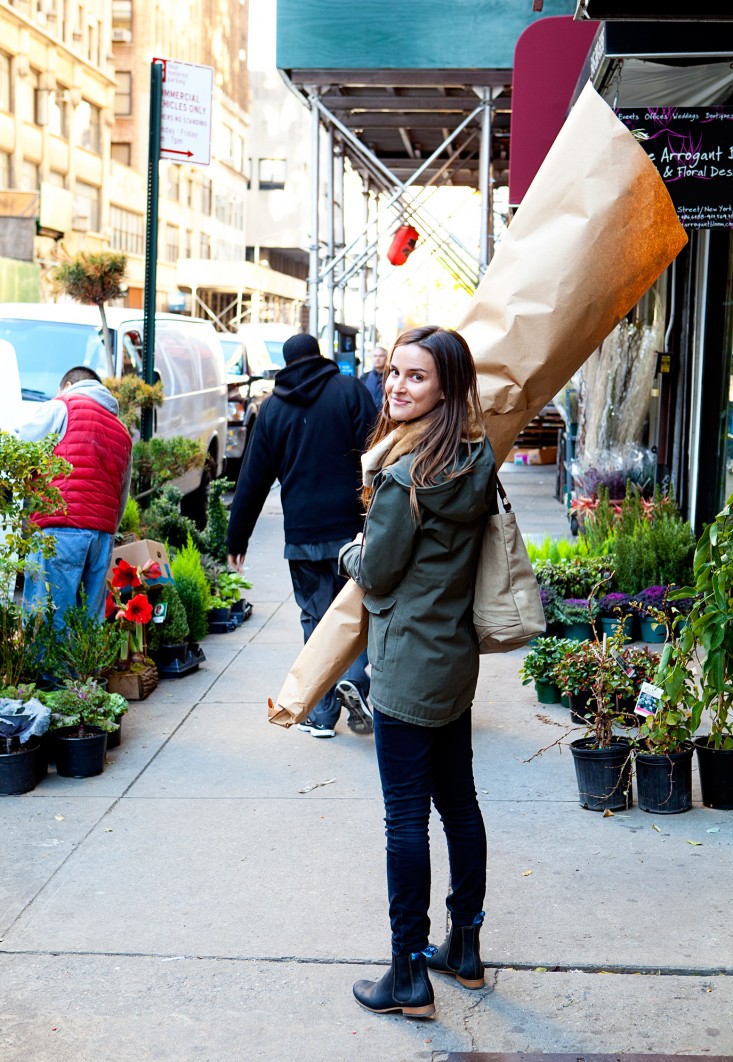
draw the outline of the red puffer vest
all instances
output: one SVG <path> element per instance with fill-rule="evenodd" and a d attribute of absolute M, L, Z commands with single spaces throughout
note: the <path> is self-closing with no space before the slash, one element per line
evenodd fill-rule
<path fill-rule="evenodd" d="M 130 458 L 132 443 L 129 432 L 114 414 L 89 397 L 79 395 L 68 398 L 58 397 L 67 407 L 67 427 L 63 438 L 55 448 L 54 453 L 70 462 L 72 470 L 68 477 L 62 477 L 54 481 L 66 503 L 66 512 L 35 517 L 35 521 L 39 526 L 68 527 L 88 529 L 114 533 L 117 528 L 121 489 Z"/>

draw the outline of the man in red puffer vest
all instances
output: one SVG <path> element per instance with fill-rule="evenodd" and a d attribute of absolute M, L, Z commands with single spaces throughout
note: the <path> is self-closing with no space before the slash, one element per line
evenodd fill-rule
<path fill-rule="evenodd" d="M 107 571 L 111 560 L 115 534 L 124 512 L 130 485 L 132 441 L 128 429 L 118 420 L 118 403 L 93 370 L 76 366 L 62 376 L 58 395 L 41 407 L 37 416 L 16 430 L 21 439 L 38 441 L 53 433 L 59 440 L 53 451 L 72 465 L 71 474 L 55 481 L 65 501 L 66 510 L 33 519 L 55 543 L 55 555 L 44 559 L 39 550 L 30 556 L 26 571 L 23 601 L 26 611 L 45 606 L 50 595 L 54 609 L 54 626 L 61 630 L 66 609 L 80 602 L 83 589 L 88 612 L 101 620 L 104 616 Z"/>

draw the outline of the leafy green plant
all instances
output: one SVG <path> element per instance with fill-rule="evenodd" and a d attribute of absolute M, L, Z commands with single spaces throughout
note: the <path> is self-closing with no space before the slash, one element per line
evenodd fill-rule
<path fill-rule="evenodd" d="M 612 552 L 615 585 L 619 591 L 633 594 L 641 587 L 658 584 L 683 583 L 689 579 L 694 548 L 694 537 L 689 523 L 680 517 L 672 493 L 662 494 L 658 489 L 651 503 L 644 502 L 636 492 L 628 488 L 621 510 Z"/>
<path fill-rule="evenodd" d="M 529 558 L 534 567 L 544 563 L 557 564 L 563 561 L 570 561 L 577 557 L 583 557 L 587 555 L 588 551 L 584 538 L 579 538 L 573 541 L 547 536 L 538 544 L 531 541 L 525 542 Z"/>
<path fill-rule="evenodd" d="M 566 625 L 571 625 L 577 623 L 592 623 L 598 609 L 597 604 L 593 598 L 566 598 L 556 603 L 555 614 L 557 620 Z"/>
<path fill-rule="evenodd" d="M 0 686 L 15 686 L 23 682 L 33 682 L 38 678 L 42 658 L 43 632 L 50 627 L 50 618 L 41 610 L 28 615 L 24 613 L 19 604 L 12 601 L 0 602 Z"/>
<path fill-rule="evenodd" d="M 644 718 L 639 729 L 639 739 L 650 753 L 664 755 L 680 751 L 686 743 L 690 741 L 697 727 L 692 710 L 695 699 L 695 687 L 694 676 L 690 666 L 688 652 L 679 644 L 669 642 L 664 646 L 653 681 L 662 691 L 661 703 L 654 714 Z"/>
<path fill-rule="evenodd" d="M 617 515 L 609 500 L 609 493 L 606 486 L 598 486 L 598 502 L 594 509 L 585 515 L 583 537 L 588 551 L 591 555 L 598 556 L 610 554 L 612 551 L 616 533 Z"/>
<path fill-rule="evenodd" d="M 144 494 L 149 495 L 159 489 L 165 484 L 194 468 L 200 468 L 204 465 L 205 454 L 201 444 L 195 440 L 180 436 L 165 438 L 156 436 L 148 441 L 137 440 L 133 445 L 132 454 L 132 492 L 138 499 Z"/>
<path fill-rule="evenodd" d="M 565 646 L 563 653 L 551 672 L 553 681 L 566 693 L 574 694 L 591 689 L 596 674 L 596 660 L 591 651 L 592 642 L 580 642 L 570 639 L 563 639 Z"/>
<path fill-rule="evenodd" d="M 128 702 L 120 694 L 109 693 L 94 679 L 66 679 L 62 689 L 44 695 L 44 702 L 52 709 L 51 728 L 56 729 L 63 727 L 78 727 L 78 737 L 84 737 L 87 726 L 96 726 L 108 732 L 119 729 L 118 718 L 128 710 Z"/>
<path fill-rule="evenodd" d="M 128 429 L 132 433 L 140 428 L 142 410 L 153 409 L 161 406 L 164 399 L 163 386 L 161 380 L 151 385 L 144 382 L 139 376 L 132 374 L 127 374 L 120 377 L 111 377 L 104 380 L 105 385 L 115 397 L 118 403 L 120 420 Z"/>
<path fill-rule="evenodd" d="M 540 586 L 555 589 L 561 598 L 578 598 L 587 597 L 599 581 L 610 581 L 611 575 L 608 558 L 602 557 L 578 557 L 553 563 L 548 561 L 535 567 L 535 573 Z"/>
<path fill-rule="evenodd" d="M 704 711 L 709 711 L 711 722 L 711 744 L 716 748 L 733 749 L 733 494 L 724 508 L 709 525 L 705 527 L 696 547 L 693 564 L 694 584 L 672 592 L 669 597 L 674 601 L 697 594 L 680 634 L 678 648 L 678 666 L 682 667 L 696 653 L 700 669 L 700 680 L 691 699 L 693 732 L 699 726 Z"/>
<path fill-rule="evenodd" d="M 526 685 L 533 681 L 555 682 L 555 669 L 568 652 L 575 651 L 579 643 L 575 640 L 549 637 L 539 637 L 534 639 L 532 645 L 523 660 L 520 669 L 521 682 Z"/>
<path fill-rule="evenodd" d="M 140 508 L 137 502 L 132 496 L 128 496 L 122 519 L 118 530 L 120 534 L 139 534 L 140 528 Z"/>
<path fill-rule="evenodd" d="M 113 374 L 113 360 L 111 339 L 105 312 L 105 303 L 120 296 L 127 266 L 127 259 L 124 253 L 104 250 L 99 252 L 80 251 L 67 261 L 63 262 L 52 272 L 51 279 L 55 290 L 63 292 L 80 303 L 97 305 L 100 312 L 104 342 L 110 373 Z"/>
<path fill-rule="evenodd" d="M 245 589 L 250 589 L 252 585 L 241 573 L 225 570 L 219 574 L 217 581 L 217 587 L 218 595 L 226 605 L 231 606 L 237 603 L 241 597 L 241 591 Z"/>
<path fill-rule="evenodd" d="M 64 614 L 64 627 L 62 637 L 48 624 L 47 636 L 42 639 L 44 651 L 44 669 L 55 674 L 82 681 L 104 675 L 112 670 L 120 656 L 122 648 L 122 635 L 120 630 L 107 622 L 99 620 L 88 611 L 85 596 L 82 589 L 80 605 L 69 606 Z"/>
<path fill-rule="evenodd" d="M 171 562 L 171 570 L 176 587 L 186 612 L 191 638 L 197 642 L 209 632 L 206 614 L 210 606 L 211 596 L 208 583 L 201 564 L 201 553 L 189 535 L 186 546 L 178 550 Z"/>
<path fill-rule="evenodd" d="M 204 549 L 217 561 L 226 565 L 228 552 L 227 545 L 228 514 L 222 499 L 223 494 L 234 487 L 234 483 L 226 479 L 218 479 L 211 483 L 209 493 L 207 523 L 204 535 Z"/>
<path fill-rule="evenodd" d="M 166 484 L 153 499 L 148 508 L 141 512 L 140 533 L 146 538 L 165 543 L 174 550 L 183 548 L 190 539 L 200 551 L 204 548 L 203 538 L 192 520 L 180 512 L 181 491 L 172 484 Z"/>
<path fill-rule="evenodd" d="M 148 649 L 155 651 L 164 645 L 179 645 L 187 640 L 189 633 L 189 625 L 185 608 L 174 584 L 164 584 L 159 590 L 155 603 L 153 620 L 148 629 Z M 162 623 L 155 622 L 155 611 L 159 605 L 165 605 L 165 618 Z"/>

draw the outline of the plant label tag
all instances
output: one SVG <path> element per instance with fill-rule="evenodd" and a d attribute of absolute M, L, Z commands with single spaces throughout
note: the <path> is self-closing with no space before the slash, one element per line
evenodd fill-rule
<path fill-rule="evenodd" d="M 164 622 L 167 614 L 167 602 L 159 602 L 154 606 L 152 619 L 154 623 L 158 623 L 159 624 Z"/>
<path fill-rule="evenodd" d="M 661 702 L 663 694 L 663 689 L 655 686 L 648 682 L 642 682 L 636 705 L 634 709 L 635 713 L 645 717 L 654 716 L 661 706 Z"/>
<path fill-rule="evenodd" d="M 633 666 L 625 660 L 619 652 L 614 650 L 611 654 L 614 661 L 621 670 L 629 677 L 633 677 L 635 670 Z"/>

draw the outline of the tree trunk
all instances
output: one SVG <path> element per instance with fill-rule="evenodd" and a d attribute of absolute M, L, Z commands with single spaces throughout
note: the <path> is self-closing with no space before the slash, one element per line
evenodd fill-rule
<path fill-rule="evenodd" d="M 113 378 L 115 375 L 111 338 L 106 317 L 104 302 L 97 303 L 100 313 L 102 324 L 103 339 L 107 360 L 108 375 Z"/>

